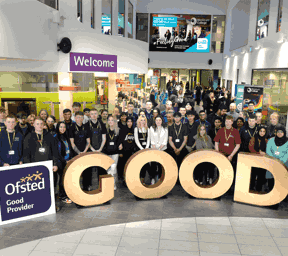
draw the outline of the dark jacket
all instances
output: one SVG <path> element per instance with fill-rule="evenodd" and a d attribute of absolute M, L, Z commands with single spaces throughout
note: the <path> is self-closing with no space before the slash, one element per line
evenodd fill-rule
<path fill-rule="evenodd" d="M 25 124 L 27 125 L 27 129 L 26 129 L 24 134 L 23 130 L 20 128 L 20 124 L 18 122 L 15 127 L 15 131 L 17 134 L 17 132 L 21 133 L 21 134 L 23 137 L 24 140 L 26 136 L 33 131 L 34 131 L 34 127 L 32 127 L 29 123 Z"/>

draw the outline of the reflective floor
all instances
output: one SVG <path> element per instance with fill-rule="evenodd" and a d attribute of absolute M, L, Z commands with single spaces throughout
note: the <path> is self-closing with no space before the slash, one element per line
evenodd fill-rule
<path fill-rule="evenodd" d="M 223 195 L 220 200 L 202 200 L 189 197 L 180 185 L 176 185 L 166 198 L 151 200 L 137 200 L 133 194 L 126 188 L 122 187 L 116 191 L 114 199 L 104 205 L 87 208 L 77 209 L 75 204 L 68 205 L 61 203 L 61 211 L 56 214 L 28 221 L 5 225 L 0 228 L 0 255 L 46 255 L 41 251 L 49 253 L 47 255 L 167 255 L 221 255 L 225 253 L 229 255 L 288 255 L 288 199 L 281 202 L 278 209 L 241 204 L 233 201 L 233 196 L 228 194 Z M 115 224 L 122 224 L 118 226 L 107 227 Z M 15 249 L 19 254 L 13 253 Z M 213 252 L 219 254 L 208 254 Z M 61 235 L 54 237 L 50 236 Z"/>

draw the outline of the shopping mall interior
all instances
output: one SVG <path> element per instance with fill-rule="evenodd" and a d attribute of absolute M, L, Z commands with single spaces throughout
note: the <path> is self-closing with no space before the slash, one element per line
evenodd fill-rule
<path fill-rule="evenodd" d="M 228 91 L 228 98 L 237 100 L 240 85 L 246 88 L 262 88 L 260 111 L 267 120 L 272 112 L 276 112 L 288 134 L 288 57 L 288 1 L 284 0 L 75 0 L 1 0 L 0 6 L 0 104 L 9 121 L 9 114 L 17 115 L 21 110 L 27 117 L 33 115 L 38 116 L 42 110 L 55 117 L 55 124 L 64 120 L 65 109 L 72 109 L 73 103 L 77 102 L 81 104 L 80 112 L 86 109 L 107 110 L 109 115 L 114 115 L 120 96 L 128 99 L 122 111 L 129 113 L 129 100 L 140 112 L 155 91 L 159 113 L 165 110 L 165 95 L 169 97 L 170 82 L 184 92 L 197 98 L 196 87 L 200 85 L 203 89 Z M 53 193 L 59 188 L 59 184 L 49 191 L 50 208 L 36 213 L 19 214 L 12 217 L 3 214 L 8 204 L 6 187 L 14 182 L 4 175 L 14 170 L 12 165 L 6 168 L 0 151 L 1 197 L 0 255 L 46 256 L 131 255 L 184 256 L 288 255 L 288 171 L 281 180 L 275 178 L 274 192 L 253 193 L 248 189 L 243 195 L 250 195 L 258 204 L 239 199 L 236 190 L 241 188 L 235 184 L 235 195 L 226 189 L 220 196 L 192 196 L 177 178 L 165 195 L 142 198 L 133 194 L 128 184 L 120 181 L 109 200 L 102 203 L 95 201 L 91 204 L 67 203 L 68 197 L 61 201 Z M 91 189 L 85 195 L 102 195 L 108 179 L 99 180 L 98 172 L 91 172 Z M 145 190 L 158 188 L 169 175 L 163 171 L 161 179 L 154 184 L 147 170 Z M 261 199 L 270 195 L 283 198 L 272 205 L 261 203 Z M 222 180 L 218 178 L 206 186 L 192 183 L 206 192 Z M 206 111 L 203 97 L 193 110 L 198 115 L 202 109 Z M 45 204 L 46 197 L 36 194 L 33 198 L 35 204 Z M 125 165 L 126 170 L 138 153 L 134 152 Z M 51 188 L 53 187 L 52 163 L 49 171 Z M 288 170 L 282 159 L 281 168 Z M 14 155 L 8 134 L 10 150 Z M 0 122 L 5 122 L 0 112 Z M 78 160 L 71 160 L 70 167 Z M 15 168 L 22 167 L 17 161 Z M 239 182 L 245 175 L 236 178 Z"/>

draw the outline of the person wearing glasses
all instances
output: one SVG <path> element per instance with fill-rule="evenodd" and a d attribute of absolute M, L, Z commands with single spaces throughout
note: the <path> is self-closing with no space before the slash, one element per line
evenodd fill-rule
<path fill-rule="evenodd" d="M 210 128 L 211 130 L 211 125 L 206 119 L 206 114 L 204 110 L 201 110 L 199 113 L 199 119 L 194 122 L 197 124 L 197 129 L 200 124 L 201 124 L 205 125 L 207 134 L 209 134 Z"/>

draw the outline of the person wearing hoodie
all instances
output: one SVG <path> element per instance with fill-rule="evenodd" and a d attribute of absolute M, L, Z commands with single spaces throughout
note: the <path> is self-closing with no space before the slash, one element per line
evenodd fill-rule
<path fill-rule="evenodd" d="M 59 170 L 58 168 L 59 180 L 59 197 L 61 201 L 65 203 L 70 204 L 73 202 L 68 198 L 64 189 L 63 182 L 64 177 L 63 176 L 63 172 L 68 162 L 72 159 L 74 155 L 73 154 L 72 145 L 71 145 L 66 126 L 65 121 L 61 122 L 59 122 L 56 127 L 56 135 L 57 145 L 59 156 L 59 160 L 61 164 Z"/>
<path fill-rule="evenodd" d="M 118 175 L 119 179 L 124 178 L 123 176 L 125 164 L 135 151 L 135 141 L 133 123 L 133 117 L 127 117 L 127 127 L 124 126 L 120 131 L 119 137 L 120 139 L 119 147 L 120 153 L 119 157 L 120 156 L 121 157 L 119 162 Z"/>
<path fill-rule="evenodd" d="M 27 124 L 26 119 L 27 117 L 25 113 L 18 112 L 17 117 L 18 122 L 15 127 L 15 132 L 20 132 L 23 137 L 23 139 L 30 133 L 33 131 L 33 127 L 28 123 Z"/>
<path fill-rule="evenodd" d="M 16 117 L 11 114 L 6 117 L 5 123 L 6 129 L 3 129 L 0 133 L 0 166 L 7 166 L 21 164 L 23 163 L 22 152 L 22 147 L 23 139 L 24 139 L 21 133 L 20 132 L 15 130 L 16 121 Z"/>

